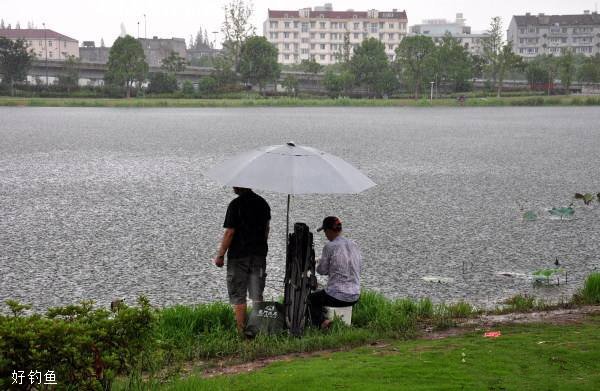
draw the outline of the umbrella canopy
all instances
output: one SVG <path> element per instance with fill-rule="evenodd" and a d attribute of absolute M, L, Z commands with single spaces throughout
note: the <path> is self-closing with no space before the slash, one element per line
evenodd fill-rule
<path fill-rule="evenodd" d="M 362 192 L 376 184 L 350 164 L 335 156 L 310 147 L 296 145 L 291 142 L 286 144 L 264 147 L 241 154 L 211 169 L 206 175 L 212 179 L 224 185 L 257 189 L 295 195 L 300 194 L 350 194 Z"/>

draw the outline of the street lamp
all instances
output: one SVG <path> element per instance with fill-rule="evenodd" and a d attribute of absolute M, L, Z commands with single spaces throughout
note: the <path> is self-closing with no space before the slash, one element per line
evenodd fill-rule
<path fill-rule="evenodd" d="M 216 43 L 218 31 L 214 31 L 212 32 L 214 36 L 213 43 L 213 49 L 216 49 Z"/>
<path fill-rule="evenodd" d="M 45 23 L 46 22 L 42 23 L 44 30 L 44 39 L 45 59 L 45 67 L 46 81 L 46 85 L 48 85 L 48 62 L 47 43 L 47 32 L 45 24 Z"/>
<path fill-rule="evenodd" d="M 430 102 L 432 101 L 433 97 L 433 87 L 435 83 L 436 82 L 432 81 L 430 82 L 431 86 L 430 98 Z"/>

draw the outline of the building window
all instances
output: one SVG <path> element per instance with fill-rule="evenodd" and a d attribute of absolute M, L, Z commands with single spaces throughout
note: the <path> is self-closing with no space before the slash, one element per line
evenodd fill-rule
<path fill-rule="evenodd" d="M 321 54 L 320 57 L 321 60 L 325 60 L 325 57 L 327 57 L 323 54 Z"/>
<path fill-rule="evenodd" d="M 315 33 L 311 33 L 310 35 L 311 39 L 314 39 L 315 37 Z"/>
<path fill-rule="evenodd" d="M 53 57 L 53 53 L 54 52 L 50 51 L 49 50 L 48 55 L 51 59 Z"/>
<path fill-rule="evenodd" d="M 309 49 L 307 48 L 302 48 L 301 50 L 301 54 L 307 54 L 309 53 Z"/>
<path fill-rule="evenodd" d="M 310 28 L 312 29 L 316 28 L 315 27 L 316 22 L 312 21 L 310 23 Z"/>
<path fill-rule="evenodd" d="M 304 32 L 308 32 L 309 28 L 309 24 L 305 22 L 303 22 L 302 25 L 301 31 Z"/>
<path fill-rule="evenodd" d="M 394 45 L 393 44 L 389 44 L 388 47 L 389 50 L 394 50 Z"/>
<path fill-rule="evenodd" d="M 395 34 L 393 33 L 389 33 L 388 36 L 390 40 L 393 40 L 395 38 Z"/>
<path fill-rule="evenodd" d="M 298 37 L 298 33 L 296 32 L 295 31 L 293 35 L 294 39 L 297 39 Z"/>
<path fill-rule="evenodd" d="M 326 23 L 324 22 L 319 22 L 320 29 L 325 29 L 326 27 Z"/>
<path fill-rule="evenodd" d="M 372 23 L 370 27 L 371 27 L 370 30 L 371 33 L 377 33 L 378 30 L 377 25 L 378 27 L 377 23 Z"/>
<path fill-rule="evenodd" d="M 381 42 L 384 38 L 384 35 L 385 34 L 381 33 L 379 35 L 379 39 Z"/>
<path fill-rule="evenodd" d="M 379 24 L 379 28 L 383 29 L 384 27 L 384 22 L 380 22 Z"/>
<path fill-rule="evenodd" d="M 53 41 L 51 40 L 48 41 L 48 46 L 52 47 L 53 43 Z"/>
<path fill-rule="evenodd" d="M 292 22 L 294 23 L 294 28 L 298 28 L 299 24 L 299 22 L 297 21 Z"/>
<path fill-rule="evenodd" d="M 320 37 L 321 39 L 325 39 L 326 35 L 325 33 L 320 33 Z"/>
<path fill-rule="evenodd" d="M 320 48 L 321 50 L 325 50 L 326 49 L 326 45 L 324 44 L 320 44 Z"/>
<path fill-rule="evenodd" d="M 290 28 L 290 22 L 286 21 L 285 23 L 284 21 L 284 27 L 286 28 Z"/>
<path fill-rule="evenodd" d="M 309 39 L 307 38 L 301 38 L 301 43 L 308 43 L 309 41 Z"/>
<path fill-rule="evenodd" d="M 338 27 L 338 23 L 336 22 L 331 22 L 330 26 L 332 30 L 333 29 L 337 29 Z"/>
<path fill-rule="evenodd" d="M 285 54 L 284 56 L 285 60 L 289 60 L 290 56 L 289 54 Z"/>
<path fill-rule="evenodd" d="M 394 23 L 390 23 L 389 25 L 389 29 L 394 29 L 395 28 L 395 24 Z"/>
<path fill-rule="evenodd" d="M 359 39 L 359 35 L 361 34 L 358 33 L 354 33 L 353 35 L 354 39 Z"/>
<path fill-rule="evenodd" d="M 289 43 L 285 43 L 284 46 L 286 50 L 289 50 L 290 46 Z"/>
<path fill-rule="evenodd" d="M 359 30 L 360 28 L 360 23 L 356 22 L 353 25 L 354 30 Z"/>
<path fill-rule="evenodd" d="M 289 32 L 284 32 L 284 38 L 289 38 Z"/>
<path fill-rule="evenodd" d="M 278 21 L 273 21 L 269 23 L 271 24 L 270 25 L 271 29 L 274 29 L 278 27 Z"/>
<path fill-rule="evenodd" d="M 67 47 L 67 43 L 65 40 L 64 43 L 63 47 L 66 48 Z"/>

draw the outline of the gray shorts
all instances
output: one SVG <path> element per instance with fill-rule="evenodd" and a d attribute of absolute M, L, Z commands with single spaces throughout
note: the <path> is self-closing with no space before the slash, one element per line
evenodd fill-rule
<path fill-rule="evenodd" d="M 263 294 L 266 278 L 266 256 L 249 256 L 242 258 L 227 259 L 227 286 L 230 303 L 235 305 L 240 304 L 245 304 L 247 293 L 252 301 L 263 301 Z"/>

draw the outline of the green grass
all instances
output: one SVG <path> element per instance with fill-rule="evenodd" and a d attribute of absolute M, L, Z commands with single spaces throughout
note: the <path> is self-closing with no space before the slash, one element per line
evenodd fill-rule
<path fill-rule="evenodd" d="M 582 324 L 558 325 L 537 324 L 504 326 L 493 329 L 502 331 L 502 336 L 496 339 L 483 338 L 483 330 L 458 337 L 435 340 L 394 341 L 380 347 L 366 346 L 343 352 L 323 353 L 313 358 L 297 358 L 290 361 L 281 361 L 250 373 L 203 379 L 196 374 L 188 378 L 147 387 L 151 389 L 179 391 L 192 390 L 331 390 L 335 389 L 354 390 L 574 390 L 596 390 L 600 388 L 600 316 L 592 316 Z"/>
<path fill-rule="evenodd" d="M 68 107 L 128 107 L 132 108 L 157 107 L 176 107 L 187 108 L 220 107 L 332 107 L 340 106 L 365 107 L 420 107 L 443 106 L 459 107 L 456 99 L 447 98 L 430 101 L 426 99 L 360 99 L 340 98 L 336 99 L 326 98 L 293 98 L 289 97 L 263 98 L 256 97 L 235 99 L 231 98 L 200 99 L 152 98 L 112 99 L 88 98 L 22 98 L 0 97 L 0 106 Z M 541 96 L 527 97 L 516 96 L 499 98 L 473 97 L 467 98 L 464 106 L 545 106 L 600 105 L 600 97 L 571 97 L 567 96 L 557 97 L 545 97 Z"/>

